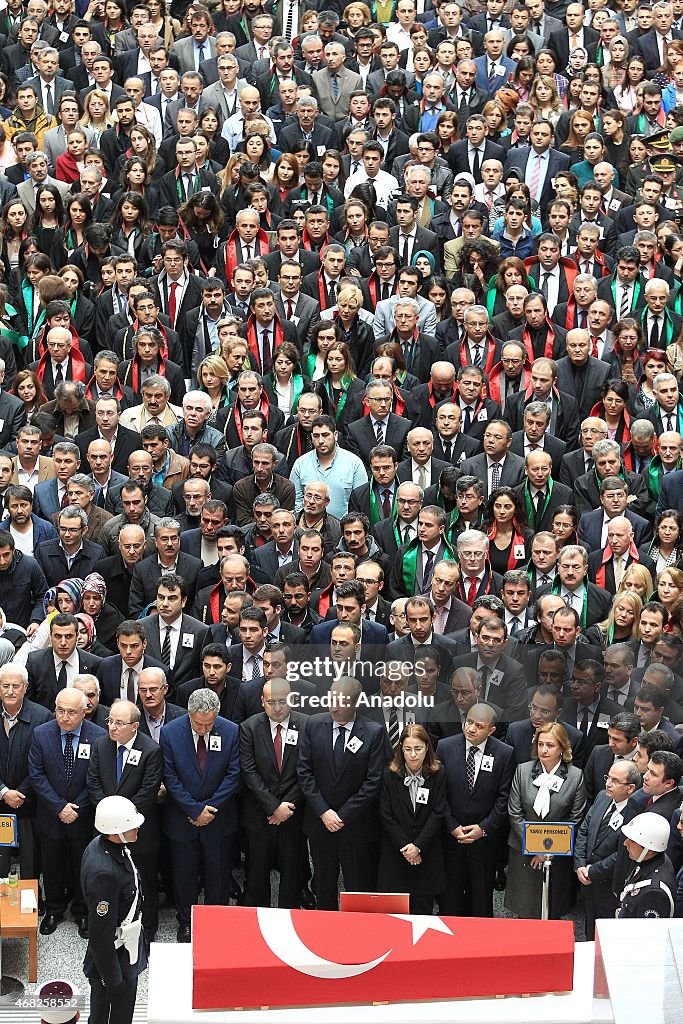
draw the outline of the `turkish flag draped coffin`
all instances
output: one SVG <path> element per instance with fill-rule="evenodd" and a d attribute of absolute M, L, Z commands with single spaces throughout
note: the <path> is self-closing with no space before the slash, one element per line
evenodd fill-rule
<path fill-rule="evenodd" d="M 572 921 L 412 917 L 407 915 L 317 912 L 263 908 L 197 906 L 193 907 L 193 1010 L 204 1010 L 451 999 L 570 991 L 573 986 L 574 935 Z"/>

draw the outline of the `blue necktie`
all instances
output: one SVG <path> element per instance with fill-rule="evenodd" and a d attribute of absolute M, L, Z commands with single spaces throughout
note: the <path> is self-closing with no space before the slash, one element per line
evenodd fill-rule
<path fill-rule="evenodd" d="M 334 746 L 334 757 L 336 774 L 339 774 L 341 769 L 345 750 L 346 727 L 339 727 Z"/>
<path fill-rule="evenodd" d="M 122 776 L 124 765 L 124 754 L 125 748 L 123 745 L 119 745 L 117 751 L 116 773 L 117 775 L 117 785 L 120 781 Z"/>

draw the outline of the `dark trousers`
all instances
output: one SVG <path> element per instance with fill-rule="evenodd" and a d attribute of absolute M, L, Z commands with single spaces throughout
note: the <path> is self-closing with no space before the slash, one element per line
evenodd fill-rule
<path fill-rule="evenodd" d="M 144 898 L 142 908 L 142 924 L 145 931 L 149 930 L 156 931 L 159 923 L 159 890 L 158 877 L 159 855 L 158 846 L 142 852 L 136 848 L 135 844 L 131 844 L 131 854 L 134 862 L 140 873 Z"/>
<path fill-rule="evenodd" d="M 21 877 L 27 879 L 39 878 L 40 872 L 40 858 L 38 841 L 35 828 L 35 822 L 33 818 L 18 818 L 17 824 L 18 838 L 18 855 Z M 0 876 L 4 877 L 8 875 L 11 862 L 17 859 L 17 848 L 11 847 L 2 847 L 0 851 Z"/>
<path fill-rule="evenodd" d="M 498 846 L 496 837 L 479 840 L 473 844 L 461 845 L 452 837 L 448 836 L 445 841 L 445 861 L 447 885 L 446 892 L 439 899 L 440 912 L 445 915 L 457 916 L 493 917 L 493 892 L 495 880 L 496 857 Z"/>
<path fill-rule="evenodd" d="M 313 866 L 317 910 L 338 910 L 338 885 L 340 868 L 343 876 L 345 889 L 349 891 L 372 892 L 376 891 L 376 878 L 378 859 L 378 849 L 376 844 L 341 842 L 335 832 L 327 836 L 310 838 L 310 848 Z"/>
<path fill-rule="evenodd" d="M 278 867 L 280 876 L 278 907 L 288 909 L 300 906 L 299 895 L 301 887 L 301 847 L 305 844 L 299 820 L 291 819 L 277 826 L 268 826 L 268 830 L 250 830 L 246 831 L 247 851 L 247 878 L 245 892 L 245 905 L 271 907 L 270 871 L 272 867 Z"/>
<path fill-rule="evenodd" d="M 131 977 L 124 975 L 124 984 L 117 988 L 113 1002 L 105 985 L 101 980 L 90 978 L 90 1005 L 89 1024 L 131 1024 L 135 1005 L 137 990 L 137 976 Z"/>
<path fill-rule="evenodd" d="M 46 914 L 63 915 L 67 908 L 65 889 L 68 883 L 72 888 L 73 892 L 71 911 L 75 918 L 87 917 L 87 908 L 82 895 L 80 879 L 81 862 L 83 854 L 90 841 L 90 837 L 70 834 L 68 825 L 66 835 L 57 839 L 41 834 L 41 846 Z"/>
<path fill-rule="evenodd" d="M 176 840 L 171 840 L 175 900 L 179 925 L 183 927 L 191 927 L 191 907 L 199 901 L 199 877 L 202 872 L 204 883 L 204 902 L 208 905 L 227 905 L 230 888 L 233 843 L 236 838 L 236 833 L 217 838 L 206 835 L 212 825 L 197 829 L 188 842 Z"/>
<path fill-rule="evenodd" d="M 590 886 L 580 886 L 580 891 L 584 900 L 584 911 L 586 934 L 586 941 L 593 941 L 595 937 L 595 926 L 596 920 L 605 918 L 614 919 L 616 910 L 620 902 L 611 891 L 611 883 L 594 884 Z"/>

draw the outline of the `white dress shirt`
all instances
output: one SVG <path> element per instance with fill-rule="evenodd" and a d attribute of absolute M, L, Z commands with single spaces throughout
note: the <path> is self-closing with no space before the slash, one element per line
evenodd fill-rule
<path fill-rule="evenodd" d="M 122 700 L 127 700 L 128 680 L 129 667 L 122 659 L 122 669 L 120 683 L 120 691 L 119 695 Z M 134 701 L 137 701 L 139 676 L 143 668 L 144 656 L 132 667 L 133 673 L 134 697 Z M 163 635 L 162 637 L 162 646 L 163 644 Z"/>
<path fill-rule="evenodd" d="M 58 680 L 62 665 L 62 661 L 66 660 L 67 687 L 73 687 L 76 676 L 80 674 L 79 658 L 78 653 L 78 648 L 75 648 L 68 659 L 61 659 L 57 654 L 53 652 L 53 657 L 55 672 Z"/>
<path fill-rule="evenodd" d="M 179 645 L 182 620 L 182 615 L 177 617 L 172 623 L 167 623 L 159 617 L 160 645 L 163 650 L 167 627 L 171 628 L 170 638 L 171 650 L 169 662 L 169 667 L 173 668 L 175 664 Z"/>

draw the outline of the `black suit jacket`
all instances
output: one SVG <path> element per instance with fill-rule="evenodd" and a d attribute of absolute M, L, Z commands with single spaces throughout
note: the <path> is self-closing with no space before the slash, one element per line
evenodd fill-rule
<path fill-rule="evenodd" d="M 300 247 L 298 251 L 297 258 L 302 270 L 302 278 L 319 270 L 320 264 L 320 258 L 318 253 Z M 278 280 L 279 273 L 283 259 L 283 256 L 279 249 L 275 250 L 265 255 L 263 258 L 268 270 L 269 280 L 274 281 Z"/>
<path fill-rule="evenodd" d="M 439 756 L 447 778 L 447 794 L 445 824 L 448 832 L 462 825 L 479 824 L 486 834 L 502 833 L 507 824 L 507 802 L 516 766 L 512 749 L 504 743 L 492 736 L 487 739 L 483 755 L 492 758 L 491 771 L 479 771 L 472 792 L 468 788 L 466 774 L 466 740 L 463 734 L 444 737 L 439 743 Z"/>
<path fill-rule="evenodd" d="M 175 663 L 172 670 L 174 685 L 178 686 L 189 679 L 199 675 L 201 666 L 201 651 L 207 640 L 209 629 L 200 622 L 188 615 L 183 614 L 180 631 L 181 636 L 177 649 Z M 161 654 L 162 644 L 160 633 L 160 620 L 158 615 L 151 615 L 141 620 L 145 627 L 148 638 L 148 649 L 152 658 L 162 662 Z M 185 637 L 192 638 L 191 643 L 189 639 L 185 642 Z"/>
<path fill-rule="evenodd" d="M 468 157 L 468 141 L 465 139 L 450 146 L 445 158 L 454 175 L 462 172 L 471 173 Z M 479 174 L 475 176 L 475 183 L 481 183 L 481 164 L 490 159 L 496 159 L 505 164 L 506 153 L 503 147 L 487 140 L 484 146 L 484 153 L 480 161 Z"/>
<path fill-rule="evenodd" d="M 546 433 L 544 439 L 544 450 L 550 455 L 552 462 L 551 474 L 554 480 L 559 480 L 562 460 L 566 450 L 566 442 L 557 438 L 549 433 Z M 523 458 L 524 456 L 524 449 L 525 435 L 523 429 L 514 431 L 510 451 L 515 454 Z"/>
<path fill-rule="evenodd" d="M 83 579 L 90 573 L 98 570 L 99 563 L 104 556 L 104 550 L 100 545 L 84 539 L 82 545 L 82 549 L 73 562 L 70 570 L 67 564 L 63 551 L 58 540 L 45 541 L 38 545 L 35 556 L 44 573 L 49 586 L 55 586 L 64 579 L 77 576 Z"/>
<path fill-rule="evenodd" d="M 605 784 L 604 775 L 608 773 L 615 760 L 614 754 L 608 744 L 599 744 L 593 748 L 583 769 L 584 773 L 584 783 L 588 800 L 592 804 L 599 793 L 605 790 Z"/>
<path fill-rule="evenodd" d="M 566 68 L 569 60 L 570 46 L 569 30 L 565 27 L 550 34 L 547 45 L 551 49 L 558 55 L 558 67 Z M 583 34 L 584 46 L 588 52 L 588 61 L 594 61 L 599 37 L 598 33 L 589 27 L 583 27 Z"/>
<path fill-rule="evenodd" d="M 587 615 L 586 628 L 604 620 L 608 616 L 612 601 L 612 597 L 607 591 L 593 583 L 587 581 L 586 585 L 588 590 L 587 597 Z M 537 589 L 536 594 L 536 598 L 551 593 L 551 587 L 546 585 Z"/>
<path fill-rule="evenodd" d="M 164 724 L 167 724 L 186 713 L 186 709 L 170 702 L 166 699 L 165 706 Z M 146 718 L 144 712 L 141 715 L 139 732 L 151 738 Z"/>
<path fill-rule="evenodd" d="M 536 533 L 550 530 L 554 513 L 559 505 L 573 504 L 573 493 L 570 488 L 555 482 L 548 501 L 539 519 L 534 513 L 533 522 L 528 523 Z M 524 505 L 525 493 L 528 481 L 526 481 L 516 487 L 517 492 L 520 496 Z"/>
<path fill-rule="evenodd" d="M 566 356 L 557 361 L 558 374 L 557 383 L 560 393 L 564 391 L 575 398 L 578 408 L 579 416 L 581 420 L 589 416 L 592 408 L 600 400 L 603 384 L 609 379 L 613 372 L 608 364 L 589 355 L 581 392 L 577 395 L 577 386 L 572 372 L 570 358 Z"/>
<path fill-rule="evenodd" d="M 601 696 L 589 728 L 585 736 L 585 757 L 588 758 L 596 745 L 606 744 L 608 740 L 608 731 L 609 721 L 614 715 L 619 714 L 622 710 L 621 706 L 615 702 Z M 561 721 L 573 724 L 579 721 L 577 713 L 577 702 L 571 699 L 567 699 L 562 706 Z"/>
<path fill-rule="evenodd" d="M 145 816 L 145 820 L 139 832 L 135 848 L 140 854 L 159 847 L 160 839 L 158 793 L 162 781 L 163 767 L 161 749 L 155 741 L 138 730 L 122 771 L 121 778 L 117 782 L 117 754 L 118 744 L 107 735 L 99 738 L 92 747 L 87 777 L 87 787 L 91 802 L 95 806 L 105 797 L 115 795 L 125 797 L 133 802 L 137 811 Z M 133 751 L 139 751 L 139 757 L 134 754 L 132 761 L 130 756 Z"/>
<path fill-rule="evenodd" d="M 569 167 L 570 157 L 552 148 L 548 152 L 548 165 L 543 187 L 540 195 L 535 196 L 540 205 L 542 212 L 547 210 L 555 195 L 553 184 L 555 175 Z M 530 145 L 509 150 L 506 155 L 505 166 L 506 171 L 511 168 L 518 168 L 525 176 L 528 163 L 534 152 Z"/>
<path fill-rule="evenodd" d="M 282 802 L 292 802 L 298 807 L 293 818 L 300 824 L 303 814 L 303 795 L 297 772 L 299 744 L 307 717 L 293 710 L 289 717 L 287 734 L 297 732 L 297 743 L 283 742 L 282 768 L 278 771 L 271 731 L 270 721 L 264 712 L 253 715 L 240 724 L 240 761 L 243 785 L 246 791 L 242 806 L 242 824 L 246 829 L 267 833 L 271 827 L 266 820 Z"/>
<path fill-rule="evenodd" d="M 533 759 L 531 750 L 535 732 L 532 722 L 528 720 L 510 723 L 507 728 L 504 741 L 513 748 L 516 765 L 524 763 Z M 571 744 L 573 758 L 572 763 L 579 767 L 583 766 L 584 746 L 584 736 L 577 728 L 566 721 L 560 722 L 566 730 Z"/>
<path fill-rule="evenodd" d="M 527 700 L 527 682 L 523 667 L 509 656 L 504 654 L 499 657 L 496 668 L 503 675 L 494 682 L 493 673 L 489 673 L 489 680 L 486 692 L 482 689 L 482 699 L 494 704 L 502 708 L 502 721 L 507 722 L 522 721 L 528 717 Z M 479 654 L 473 653 L 457 656 L 453 661 L 453 670 L 461 667 L 476 668 Z"/>
<path fill-rule="evenodd" d="M 100 683 L 102 702 L 110 706 L 114 700 L 121 698 L 121 676 L 123 663 L 121 655 L 117 654 L 101 660 L 95 673 Z M 170 690 L 172 686 L 172 675 L 161 661 L 144 653 L 143 658 L 143 668 L 161 668 L 166 674 Z"/>
<path fill-rule="evenodd" d="M 577 445 L 579 430 L 579 413 L 573 392 L 565 390 L 559 390 L 559 396 L 554 396 L 553 400 L 554 430 L 546 432 L 546 439 L 550 438 L 551 442 L 563 443 L 566 448 L 571 449 Z M 534 401 L 533 397 L 527 400 L 524 391 L 520 391 L 508 397 L 505 406 L 503 417 L 510 425 L 513 432 L 523 432 L 524 426 L 524 412 L 527 405 Z"/>
<path fill-rule="evenodd" d="M 372 426 L 371 415 L 366 415 L 348 424 L 346 428 L 345 446 L 352 452 L 360 457 L 364 464 L 368 466 L 370 452 L 377 444 L 376 436 Z M 389 413 L 386 427 L 384 443 L 394 448 L 399 463 L 407 453 L 406 446 L 407 435 L 410 429 L 410 423 L 404 418 L 393 413 Z"/>
<path fill-rule="evenodd" d="M 130 454 L 141 449 L 140 433 L 119 425 L 117 431 L 113 455 L 112 467 L 116 472 L 127 474 L 127 465 Z M 76 435 L 75 441 L 81 453 L 82 464 L 85 465 L 88 447 L 91 442 L 100 438 L 99 428 L 95 427 Z"/>
<path fill-rule="evenodd" d="M 136 618 L 149 605 L 155 600 L 157 583 L 161 576 L 161 569 L 156 551 L 135 566 L 131 583 L 128 611 L 131 618 Z M 197 582 L 202 566 L 201 560 L 179 550 L 177 559 L 176 572 L 184 579 L 188 589 L 188 604 L 192 605 L 196 594 Z"/>
<path fill-rule="evenodd" d="M 194 274 L 190 274 L 187 286 L 184 293 L 182 302 L 176 312 L 176 319 L 174 327 L 181 324 L 185 315 L 192 309 L 198 307 L 201 303 L 201 299 L 203 279 Z M 154 294 L 157 304 L 163 313 L 168 315 L 168 297 L 169 291 L 168 282 L 164 272 L 158 276 L 150 279 L 150 290 Z"/>
<path fill-rule="evenodd" d="M 35 796 L 28 772 L 28 755 L 35 728 L 51 719 L 50 710 L 28 699 L 24 699 L 15 724 L 7 737 L 4 728 L 0 730 L 0 786 L 18 790 L 27 797 L 20 808 L 11 811 L 19 818 L 28 818 L 35 814 Z"/>
<path fill-rule="evenodd" d="M 304 832 L 319 842 L 329 837 L 320 817 L 327 809 L 334 809 L 346 826 L 334 837 L 342 850 L 354 845 L 372 843 L 379 838 L 379 816 L 377 812 L 382 776 L 387 757 L 386 730 L 378 724 L 356 714 L 339 771 L 336 770 L 333 749 L 333 722 L 327 712 L 308 717 L 299 740 L 298 778 L 306 803 L 304 814 Z M 354 753 L 349 749 L 348 742 L 356 737 L 362 745 Z"/>
<path fill-rule="evenodd" d="M 219 716 L 236 722 L 234 711 L 239 692 L 242 685 L 242 680 L 232 675 L 226 675 L 223 689 L 219 695 L 220 705 Z M 175 698 L 178 706 L 182 709 L 187 709 L 187 704 L 190 696 L 195 690 L 207 688 L 207 683 L 203 676 L 199 676 L 183 683 L 176 691 Z"/>
<path fill-rule="evenodd" d="M 55 699 L 59 689 L 52 648 L 44 650 L 35 651 L 29 654 L 26 664 L 29 678 L 28 694 L 31 700 L 54 712 Z M 79 672 L 96 674 L 102 659 L 78 649 Z"/>

